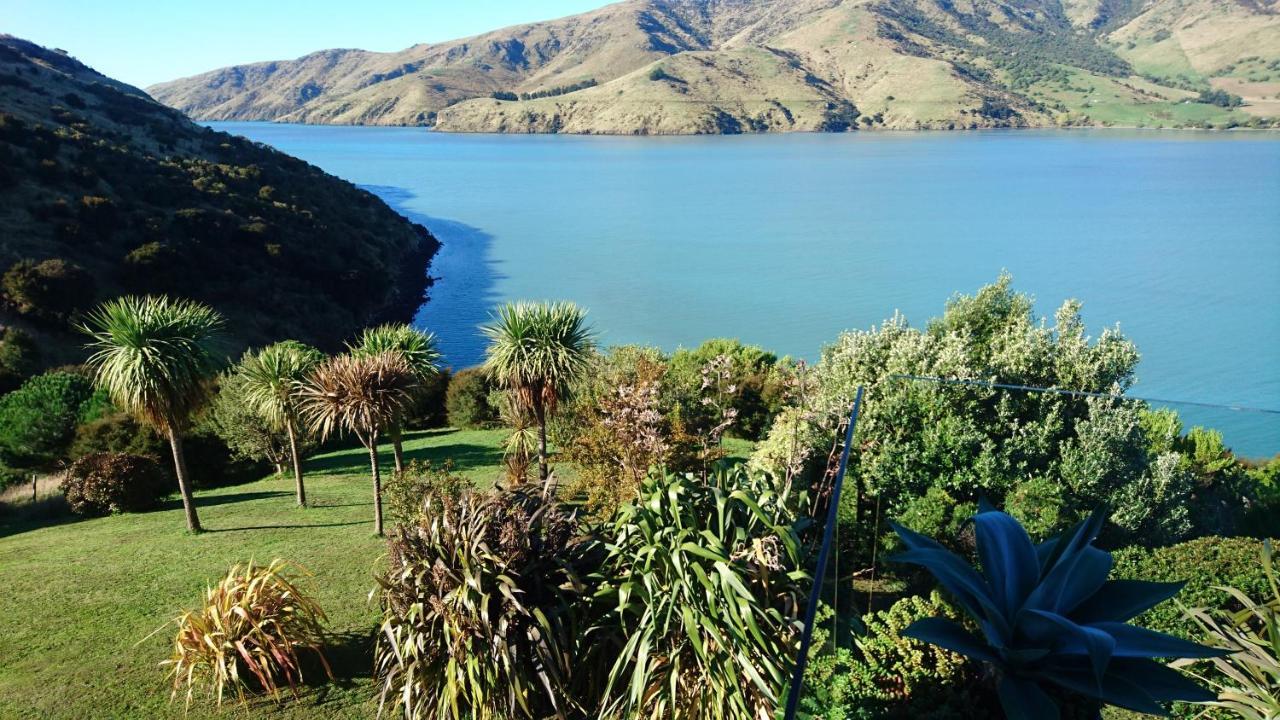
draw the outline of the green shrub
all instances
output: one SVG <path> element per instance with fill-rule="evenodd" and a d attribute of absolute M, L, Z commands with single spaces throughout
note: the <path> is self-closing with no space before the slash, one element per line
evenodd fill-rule
<path fill-rule="evenodd" d="M 441 368 L 437 372 L 429 374 L 420 379 L 420 386 L 405 417 L 405 427 L 415 429 L 442 428 L 449 423 L 446 402 L 447 391 L 451 383 L 451 373 L 448 368 Z"/>
<path fill-rule="evenodd" d="M 488 398 L 494 387 L 485 372 L 479 368 L 471 368 L 457 372 L 450 380 L 446 393 L 446 405 L 448 421 L 451 426 L 459 428 L 480 428 L 493 426 L 499 419 L 497 409 L 491 405 Z"/>
<path fill-rule="evenodd" d="M 390 568 L 378 580 L 382 620 L 375 656 L 375 670 L 383 706 L 410 720 L 490 720 L 558 716 L 578 709 L 572 686 L 575 674 L 585 668 L 575 661 L 584 628 L 578 626 L 574 611 L 584 590 L 580 575 L 588 545 L 578 540 L 574 518 L 537 488 L 525 487 L 486 493 L 466 492 L 456 496 L 429 494 L 419 524 L 397 529 L 389 541 Z"/>
<path fill-rule="evenodd" d="M 854 649 L 841 648 L 816 654 L 807 671 L 802 706 L 805 711 L 825 720 L 900 718 L 919 718 L 923 720 L 960 720 L 964 718 L 999 716 L 990 689 L 981 683 L 981 667 L 958 654 L 903 636 L 902 632 L 916 620 L 938 616 L 958 621 L 961 616 L 936 591 L 927 597 L 915 596 L 901 599 L 886 610 L 873 613 L 862 618 L 865 630 L 854 639 Z"/>
<path fill-rule="evenodd" d="M 608 555 L 594 581 L 601 617 L 591 649 L 598 656 L 587 664 L 609 668 L 600 717 L 760 718 L 773 716 L 795 652 L 799 609 L 810 584 L 801 567 L 801 552 L 791 498 L 778 495 L 767 476 L 749 475 L 740 469 L 716 472 L 705 481 L 695 477 L 656 473 L 641 486 L 639 498 L 623 507 L 605 529 Z"/>
<path fill-rule="evenodd" d="M 784 375 L 777 369 L 778 361 L 776 356 L 756 346 L 746 345 L 735 339 L 711 339 L 694 349 L 678 349 L 670 358 L 669 380 L 678 398 L 684 420 L 694 429 L 717 422 L 708 415 L 708 407 L 701 402 L 704 380 L 704 372 L 712 361 L 721 357 L 728 358 L 727 374 L 732 406 L 737 416 L 728 432 L 732 436 L 758 441 L 767 432 L 775 416 L 783 407 Z"/>
<path fill-rule="evenodd" d="M 60 258 L 53 258 L 38 262 L 30 259 L 20 260 L 8 269 L 0 279 L 5 298 L 21 313 L 48 319 L 64 319 L 73 312 L 90 306 L 95 298 L 93 277 L 81 267 Z"/>
<path fill-rule="evenodd" d="M 32 336 L 22 329 L 13 327 L 0 328 L 0 393 L 7 393 L 17 388 L 38 369 L 40 362 L 40 355 L 39 347 Z"/>
<path fill-rule="evenodd" d="M 427 461 L 414 460 L 407 465 L 403 473 L 393 475 L 383 486 L 383 499 L 392 525 L 413 525 L 421 519 L 424 505 L 428 498 L 436 498 L 438 503 L 457 499 L 466 491 L 473 489 L 474 483 L 469 478 L 452 473 L 452 464 L 448 462 L 438 467 Z"/>
<path fill-rule="evenodd" d="M 117 411 L 77 426 L 68 454 L 74 458 L 97 453 L 112 452 L 151 456 L 157 458 L 166 457 L 167 445 L 154 430 L 138 422 L 129 415 Z"/>
<path fill-rule="evenodd" d="M 960 502 L 943 488 L 934 486 L 930 488 L 925 494 L 906 503 L 901 511 L 898 522 L 909 529 L 934 538 L 946 546 L 958 550 L 965 550 L 973 548 L 973 538 L 969 523 L 977 508 L 973 502 Z M 891 547 L 900 547 L 895 539 L 889 539 L 886 543 Z"/>
<path fill-rule="evenodd" d="M 1280 717 L 1280 586 L 1273 568 L 1273 549 L 1270 542 L 1263 542 L 1260 549 L 1262 569 L 1268 580 L 1269 592 L 1259 596 L 1253 596 L 1231 587 L 1232 598 L 1241 607 L 1233 612 L 1220 609 L 1191 609 L 1189 613 L 1207 638 L 1209 645 L 1229 650 L 1232 654 L 1212 660 L 1209 666 L 1200 668 L 1202 679 L 1219 692 L 1218 701 L 1211 704 L 1245 720 Z"/>
<path fill-rule="evenodd" d="M 1069 519 L 1064 516 L 1067 504 L 1063 494 L 1063 487 L 1061 483 L 1044 477 L 1036 477 L 1017 483 L 1006 499 L 1006 511 L 1021 524 L 1032 538 L 1042 540 L 1052 536 L 1055 532 L 1069 523 Z"/>
<path fill-rule="evenodd" d="M 82 375 L 64 372 L 51 372 L 31 378 L 17 390 L 0 398 L 0 457 L 7 463 L 21 467 L 32 467 L 50 463 L 65 456 L 76 430 L 80 407 L 93 395 L 92 384 Z"/>
<path fill-rule="evenodd" d="M 62 491 L 72 511 L 82 515 L 98 515 L 146 510 L 154 506 L 158 500 L 173 489 L 170 480 L 153 458 L 122 453 L 99 453 L 80 458 L 71 464 L 65 473 L 61 486 Z"/>
<path fill-rule="evenodd" d="M 1176 545 L 1150 550 L 1137 547 L 1125 548 L 1114 553 L 1115 565 L 1112 576 L 1121 579 L 1139 579 L 1162 582 L 1186 581 L 1186 585 L 1176 598 L 1184 607 L 1228 608 L 1232 607 L 1232 597 L 1219 587 L 1230 586 L 1256 598 L 1269 589 L 1259 556 L 1259 542 L 1254 538 L 1205 537 Z M 1134 623 L 1150 629 L 1192 639 L 1199 637 L 1199 629 L 1175 603 L 1165 603 L 1136 618 Z"/>

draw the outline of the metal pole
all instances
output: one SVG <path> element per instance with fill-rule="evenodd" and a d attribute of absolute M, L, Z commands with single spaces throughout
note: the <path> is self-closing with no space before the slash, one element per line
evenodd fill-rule
<path fill-rule="evenodd" d="M 835 529 L 841 491 L 864 391 L 864 387 L 858 386 L 841 455 L 838 472 L 834 480 L 824 531 L 802 633 L 800 647 L 787 700 L 784 720 L 795 720 L 806 667 L 821 590 Z"/>

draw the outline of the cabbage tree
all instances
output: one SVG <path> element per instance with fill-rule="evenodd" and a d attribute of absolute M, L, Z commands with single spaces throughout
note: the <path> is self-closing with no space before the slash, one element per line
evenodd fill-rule
<path fill-rule="evenodd" d="M 222 364 L 220 350 L 226 321 L 220 314 L 203 303 L 160 296 L 129 296 L 106 302 L 90 314 L 81 329 L 93 339 L 86 346 L 93 352 L 87 362 L 94 371 L 95 384 L 106 391 L 117 406 L 168 437 L 189 531 L 197 533 L 201 530 L 187 473 L 182 437 L 194 414 L 210 399 L 212 379 Z"/>
<path fill-rule="evenodd" d="M 491 324 L 481 329 L 489 339 L 484 368 L 498 384 L 512 393 L 515 400 L 531 412 L 538 426 L 539 477 L 545 482 L 548 476 L 548 462 L 546 429 L 548 416 L 555 411 L 557 403 L 572 382 L 584 371 L 594 349 L 593 334 L 586 322 L 586 312 L 571 302 L 546 303 L 507 303 L 498 309 Z"/>
<path fill-rule="evenodd" d="M 306 498 L 298 435 L 301 430 L 298 403 L 298 386 L 325 358 L 320 351 L 299 342 L 290 340 L 274 344 L 254 353 L 247 353 L 237 369 L 237 373 L 243 380 L 244 397 L 250 409 L 277 431 L 284 431 L 288 437 L 290 454 L 295 481 L 297 505 L 306 506 Z"/>
<path fill-rule="evenodd" d="M 417 329 L 405 324 L 387 324 L 366 329 L 357 343 L 349 347 L 353 355 L 369 356 L 387 352 L 399 352 L 413 372 L 420 386 L 433 376 L 439 373 L 440 353 L 437 348 L 434 334 Z M 404 472 L 402 437 L 403 417 L 398 417 L 386 428 L 393 445 L 396 474 Z"/>

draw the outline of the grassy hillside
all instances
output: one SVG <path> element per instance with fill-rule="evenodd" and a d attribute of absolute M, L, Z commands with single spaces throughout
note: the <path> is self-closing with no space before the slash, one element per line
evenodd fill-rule
<path fill-rule="evenodd" d="M 22 261 L 60 260 L 75 267 L 65 284 L 77 287 L 74 300 L 58 289 L 44 287 L 38 270 L 20 287 L 6 280 L 0 326 L 21 326 L 37 338 L 44 366 L 79 361 L 81 337 L 69 331 L 69 319 L 96 301 L 123 293 L 168 292 L 208 302 L 225 314 L 240 346 L 289 336 L 331 348 L 371 321 L 412 318 L 428 286 L 427 267 L 439 244 L 424 228 L 405 220 L 375 196 L 306 163 L 247 140 L 203 128 L 131 87 L 104 77 L 67 56 L 9 36 L 0 36 L 0 274 Z"/>
<path fill-rule="evenodd" d="M 324 453 L 306 462 L 309 509 L 294 504 L 291 478 L 269 478 L 258 482 L 196 493 L 199 511 L 207 531 L 195 536 L 183 531 L 181 502 L 173 499 L 154 512 L 81 520 L 27 517 L 20 511 L 0 512 L 0 574 L 7 586 L 0 598 L 0 653 L 6 668 L 0 675 L 0 720 L 34 717 L 75 719 L 92 717 L 133 718 L 184 717 L 182 701 L 172 705 L 159 662 L 167 656 L 172 636 L 167 630 L 147 637 L 181 608 L 196 605 L 207 583 L 214 582 L 234 563 L 285 558 L 305 565 L 316 577 L 304 583 L 327 613 L 333 638 L 328 655 L 338 681 L 320 686 L 321 671 L 310 670 L 319 687 L 305 690 L 302 701 L 278 707 L 266 699 L 256 701 L 251 713 L 283 718 L 370 718 L 376 713 L 371 677 L 372 638 L 378 609 L 366 601 L 386 545 L 374 535 L 367 456 L 362 447 Z M 454 461 L 456 471 L 484 487 L 501 474 L 503 430 L 438 430 L 407 434 L 404 449 L 409 460 Z M 206 704 L 196 703 L 188 718 L 226 717 Z M 751 444 L 736 439 L 726 444 L 735 458 L 749 454 Z M 391 465 L 389 445 L 381 457 L 385 468 Z M 562 466 L 560 476 L 569 477 L 574 469 Z"/>
<path fill-rule="evenodd" d="M 429 125 L 448 131 L 678 134 L 817 130 L 1012 127 L 1064 125 L 1199 126 L 1269 125 L 1280 117 L 1270 66 L 1280 62 L 1280 21 L 1275 2 L 1242 3 L 1231 0 L 976 0 L 968 4 L 929 0 L 628 0 L 585 14 L 392 53 L 333 49 L 294 60 L 233 67 L 150 87 L 155 98 L 201 118 L 273 120 L 310 123 Z M 1216 89 L 1241 98 L 1242 107 L 1200 101 L 1199 91 Z"/>

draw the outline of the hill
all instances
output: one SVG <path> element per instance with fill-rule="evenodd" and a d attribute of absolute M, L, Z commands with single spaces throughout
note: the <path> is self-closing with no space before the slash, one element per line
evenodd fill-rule
<path fill-rule="evenodd" d="M 1195 126 L 1272 125 L 1280 116 L 1280 13 L 1274 0 L 858 0 L 627 0 L 585 14 L 498 30 L 484 35 L 387 53 L 331 49 L 293 60 L 230 67 L 148 88 L 156 99 L 199 118 L 335 124 L 425 125 L 448 131 L 615 133 L 725 133 L 754 131 L 1014 127 L 1068 125 Z"/>
<path fill-rule="evenodd" d="M 70 329 L 75 313 L 102 299 L 125 293 L 166 292 L 206 301 L 227 315 L 240 347 L 292 336 L 330 349 L 369 322 L 411 319 L 430 283 L 426 270 L 439 245 L 427 230 L 404 219 L 375 196 L 302 161 L 247 140 L 204 128 L 132 87 L 103 76 L 64 54 L 9 36 L 0 36 L 0 272 L 5 272 L 0 328 L 19 327 L 33 336 L 44 366 L 79 361 L 81 338 Z"/>

